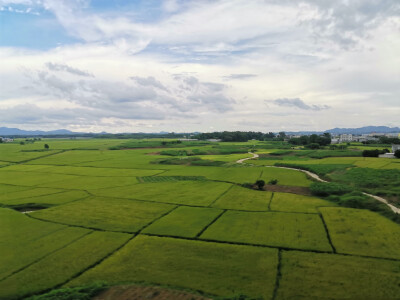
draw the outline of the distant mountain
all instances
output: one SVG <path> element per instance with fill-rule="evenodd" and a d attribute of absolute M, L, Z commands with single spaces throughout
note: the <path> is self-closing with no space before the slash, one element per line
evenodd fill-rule
<path fill-rule="evenodd" d="M 335 135 L 344 134 L 352 134 L 357 135 L 375 133 L 400 133 L 400 129 L 399 127 L 395 127 L 391 128 L 386 126 L 365 126 L 367 127 L 355 128 L 336 128 L 323 131 L 306 131 L 290 132 L 286 132 L 286 134 L 293 135 L 302 135 L 321 134 L 325 132 L 327 132 Z"/>
<path fill-rule="evenodd" d="M 9 135 L 13 136 L 18 135 L 25 136 L 46 135 L 66 135 L 81 134 L 83 133 L 78 133 L 74 132 L 64 129 L 55 130 L 51 131 L 42 131 L 38 130 L 32 131 L 23 130 L 16 128 L 14 128 L 0 127 L 0 136 L 7 136 Z"/>
<path fill-rule="evenodd" d="M 400 128 L 399 127 L 395 127 L 391 128 L 386 126 L 365 126 L 367 127 L 355 128 L 336 128 L 324 131 L 333 134 L 341 134 L 345 133 L 356 134 L 361 135 L 359 134 L 379 133 L 396 133 L 400 132 Z"/>

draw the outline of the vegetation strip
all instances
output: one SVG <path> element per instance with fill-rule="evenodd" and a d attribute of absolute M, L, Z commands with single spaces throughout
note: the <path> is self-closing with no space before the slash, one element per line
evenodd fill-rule
<path fill-rule="evenodd" d="M 230 189 L 232 189 L 234 185 L 231 185 L 227 190 L 222 193 L 213 201 L 207 206 L 210 207 L 219 199 L 227 193 L 228 193 Z"/>
<path fill-rule="evenodd" d="M 195 238 L 199 238 L 203 232 L 204 232 L 213 224 L 228 210 L 223 210 L 215 219 L 206 226 L 197 234 Z"/>
<path fill-rule="evenodd" d="M 269 200 L 268 207 L 268 211 L 271 211 L 271 206 L 272 200 L 274 196 L 274 192 L 273 191 Z"/>
<path fill-rule="evenodd" d="M 329 230 L 326 223 L 324 218 L 321 212 L 318 213 L 324 226 L 324 228 L 326 232 L 328 241 L 329 241 L 331 248 L 332 246 L 333 253 L 337 253 L 336 249 L 332 242 L 330 235 Z"/>
<path fill-rule="evenodd" d="M 278 254 L 278 262 L 277 266 L 276 279 L 273 293 L 272 300 L 275 300 L 277 296 L 280 284 L 280 282 L 282 275 L 281 269 L 282 267 L 282 249 L 279 249 Z"/>

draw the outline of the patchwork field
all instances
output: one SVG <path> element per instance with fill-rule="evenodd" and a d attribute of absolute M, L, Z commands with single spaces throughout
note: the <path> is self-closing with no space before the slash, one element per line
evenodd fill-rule
<path fill-rule="evenodd" d="M 44 139 L 24 144 L 0 144 L 0 300 L 21 299 L 60 287 L 65 294 L 69 287 L 82 287 L 84 291 L 100 281 L 107 285 L 159 286 L 202 295 L 206 298 L 219 300 L 238 299 L 396 299 L 400 293 L 400 226 L 395 214 L 385 216 L 369 210 L 345 207 L 333 197 L 320 198 L 310 195 L 312 180 L 302 172 L 271 167 L 276 163 L 301 164 L 323 176 L 349 186 L 355 191 L 367 184 L 370 191 L 390 191 L 393 200 L 396 196 L 399 164 L 396 160 L 359 157 L 357 153 L 291 149 L 285 142 L 269 142 L 251 141 L 244 143 L 177 142 L 172 140 L 156 140 L 81 139 L 77 140 Z M 246 152 L 256 148 L 264 157 L 238 164 L 237 160 L 252 156 Z M 255 188 L 257 179 L 267 182 L 277 179 L 276 185 L 268 185 L 271 191 Z M 192 165 L 185 157 L 200 159 L 200 165 Z M 159 163 L 164 158 L 178 159 L 170 163 Z M 350 197 L 347 206 L 362 200 Z M 50 145 L 50 150 L 43 150 L 45 142 Z M 336 157 L 347 153 L 350 157 Z M 379 186 L 372 188 L 371 183 Z"/>

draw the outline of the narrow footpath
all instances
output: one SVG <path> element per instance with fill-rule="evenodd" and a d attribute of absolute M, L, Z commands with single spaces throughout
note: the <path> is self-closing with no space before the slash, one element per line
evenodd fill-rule
<path fill-rule="evenodd" d="M 263 167 L 278 168 L 293 170 L 302 172 L 314 179 L 321 182 L 329 182 L 321 178 L 316 174 L 309 171 L 295 168 L 284 167 L 274 166 L 265 166 Z M 400 208 L 398 208 L 391 204 L 385 199 L 381 197 L 363 192 L 363 194 L 372 198 L 385 204 L 394 212 L 398 214 L 400 214 Z M 242 159 L 235 161 L 238 163 L 242 163 L 247 160 L 254 159 L 259 157 L 259 155 L 252 152 L 248 152 L 254 156 L 247 158 Z"/>

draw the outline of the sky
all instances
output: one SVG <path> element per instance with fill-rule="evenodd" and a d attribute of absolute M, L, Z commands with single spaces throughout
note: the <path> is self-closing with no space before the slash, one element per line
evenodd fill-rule
<path fill-rule="evenodd" d="M 371 125 L 400 126 L 400 0 L 306 0 L 300 1 L 278 0 L 136 0 L 0 0 L 0 126 L 34 130 L 68 129 L 79 132 L 204 132 L 230 130 L 270 132 L 275 131 L 325 130 L 337 127 L 353 128 Z"/>

